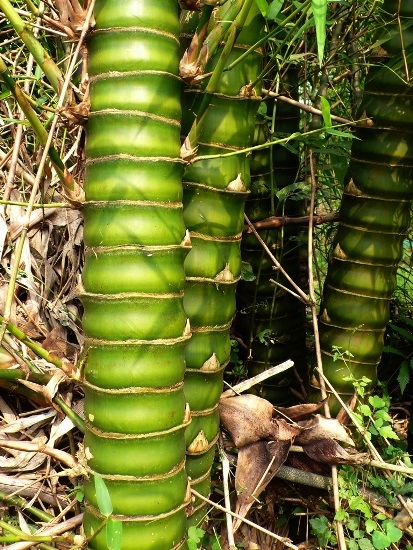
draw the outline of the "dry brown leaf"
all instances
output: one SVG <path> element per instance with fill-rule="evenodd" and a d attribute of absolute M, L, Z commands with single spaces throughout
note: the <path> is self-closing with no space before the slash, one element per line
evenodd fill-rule
<path fill-rule="evenodd" d="M 64 29 L 70 38 L 75 38 L 81 31 L 86 18 L 87 10 L 82 7 L 78 0 L 56 0 L 56 6 L 59 12 L 59 23 L 55 22 L 54 23 Z M 92 18 L 90 22 L 90 27 L 94 26 L 94 19 Z"/>
<path fill-rule="evenodd" d="M 316 403 L 306 403 L 293 406 L 289 407 L 281 407 L 277 406 L 274 408 L 275 414 L 279 415 L 278 414 L 295 421 L 301 420 L 313 414 L 323 406 L 326 400 Z"/>
<path fill-rule="evenodd" d="M 356 458 L 354 454 L 351 454 L 342 447 L 335 441 L 331 439 L 322 439 L 313 441 L 306 445 L 303 445 L 304 452 L 310 457 L 318 462 L 326 463 L 331 465 L 338 464 L 344 464 L 349 463 L 353 464 Z"/>
<path fill-rule="evenodd" d="M 6 351 L 1 345 L 0 348 L 0 370 L 5 370 L 14 365 L 16 361 L 14 360 L 13 356 Z"/>
<path fill-rule="evenodd" d="M 66 118 L 69 124 L 73 127 L 79 125 L 83 125 L 87 122 L 90 110 L 90 101 L 89 96 L 90 95 L 86 94 L 84 99 L 80 103 L 74 104 L 67 104 L 64 109 L 63 114 Z"/>
<path fill-rule="evenodd" d="M 26 452 L 21 450 L 15 452 L 11 449 L 6 449 L 7 456 L 0 456 L 0 472 L 14 472 L 33 471 L 39 468 L 43 464 L 46 459 L 45 455 L 41 453 Z M 39 449 L 47 441 L 47 437 L 42 436 L 31 439 L 31 443 L 35 443 L 39 445 Z"/>
<path fill-rule="evenodd" d="M 53 328 L 48 334 L 44 340 L 42 344 L 43 348 L 50 352 L 54 356 L 58 357 L 59 359 L 66 358 L 70 358 L 74 356 L 78 348 L 67 342 L 67 340 L 61 337 L 57 329 Z"/>
<path fill-rule="evenodd" d="M 271 442 L 263 441 L 259 441 L 246 446 L 239 450 L 235 481 L 235 485 L 238 495 L 235 512 L 244 518 L 252 505 L 260 494 L 275 475 L 287 458 L 291 445 L 291 441 L 277 441 Z M 241 524 L 241 520 L 235 518 L 233 527 L 235 532 Z"/>
<path fill-rule="evenodd" d="M 296 443 L 300 445 L 306 445 L 313 441 L 327 438 L 341 441 L 349 445 L 355 446 L 343 425 L 334 418 L 327 418 L 317 414 L 314 418 L 308 421 L 301 421 L 297 423 L 303 427 L 303 432 L 296 438 Z"/>
<path fill-rule="evenodd" d="M 56 412 L 53 408 L 43 413 L 26 416 L 21 418 L 17 418 L 11 422 L 6 423 L 0 427 L 0 436 L 2 437 L 6 434 L 18 433 L 29 428 L 33 426 L 37 426 L 42 425 L 46 422 L 46 423 L 50 423 L 50 419 L 56 416 Z"/>
<path fill-rule="evenodd" d="M 54 404 L 53 399 L 57 392 L 58 392 L 60 383 L 67 381 L 67 377 L 65 373 L 61 370 L 57 370 L 53 375 L 49 381 L 46 386 L 32 382 L 28 380 L 18 380 L 19 383 L 35 392 L 40 396 L 44 397 L 47 404 L 53 407 L 60 412 L 60 409 Z"/>
<path fill-rule="evenodd" d="M 260 397 L 250 394 L 246 394 L 220 400 L 219 409 L 222 424 L 229 433 L 237 448 L 240 448 L 263 439 L 269 439 L 273 438 L 274 425 L 272 419 L 273 408 L 272 404 Z"/>
<path fill-rule="evenodd" d="M 349 415 L 347 411 L 343 406 L 342 408 L 339 412 L 336 417 L 339 422 L 343 425 L 347 425 L 349 424 L 351 420 Z M 357 401 L 357 395 L 353 393 L 353 396 L 348 400 L 346 404 L 347 408 L 351 411 L 354 411 Z"/>
<path fill-rule="evenodd" d="M 295 438 L 302 432 L 303 428 L 295 424 L 291 424 L 282 418 L 277 419 L 273 419 L 273 424 L 274 428 L 273 435 L 273 439 L 279 441 L 291 441 L 292 444 Z"/>

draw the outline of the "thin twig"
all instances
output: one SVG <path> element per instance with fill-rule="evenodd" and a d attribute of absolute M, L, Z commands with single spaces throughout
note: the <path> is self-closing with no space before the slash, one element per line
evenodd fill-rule
<path fill-rule="evenodd" d="M 310 305 L 311 309 L 314 334 L 316 358 L 318 369 L 323 370 L 318 324 L 316 301 L 314 287 L 313 264 L 313 215 L 315 208 L 315 201 L 317 184 L 314 166 L 313 153 L 310 148 L 309 156 L 311 183 L 310 217 L 308 233 L 308 266 Z M 335 513 L 337 513 L 340 507 L 340 503 L 337 466 L 333 465 L 331 468 L 332 474 L 332 486 L 333 492 Z M 337 536 L 338 545 L 340 550 L 346 550 L 346 545 L 343 525 L 341 521 L 336 520 Z M 324 380 L 320 378 L 320 384 L 321 396 L 324 401 L 324 411 L 327 418 L 331 417 Z"/>
<path fill-rule="evenodd" d="M 283 216 L 271 216 L 273 217 L 266 218 L 257 222 L 252 223 L 256 230 L 271 229 L 294 225 L 304 226 L 308 226 L 310 220 L 310 216 L 299 216 L 295 217 Z M 313 216 L 313 225 L 320 225 L 324 223 L 339 222 L 339 213 L 337 212 L 326 214 Z M 246 225 L 243 230 L 244 233 L 252 233 L 251 229 Z"/>
<path fill-rule="evenodd" d="M 302 110 L 310 113 L 315 115 L 322 116 L 322 111 L 310 105 L 304 104 L 289 97 L 279 94 L 277 94 L 266 89 L 262 89 L 262 93 L 267 96 L 276 98 L 276 99 L 284 102 L 294 106 Z M 346 124 L 352 126 L 357 126 L 357 122 L 347 119 L 331 114 L 331 119 L 342 124 Z"/>
<path fill-rule="evenodd" d="M 276 540 L 280 542 L 285 546 L 294 550 L 299 550 L 299 547 L 295 545 L 290 542 L 285 538 L 278 535 L 262 527 L 234 512 L 223 507 L 209 499 L 192 488 L 191 489 L 191 493 L 198 498 L 199 498 L 213 507 L 225 513 L 230 515 L 235 518 L 265 534 Z"/>
<path fill-rule="evenodd" d="M 219 453 L 221 458 L 222 468 L 223 483 L 224 495 L 224 500 L 226 509 L 230 510 L 231 508 L 230 498 L 229 491 L 229 473 L 230 475 L 229 461 L 227 455 L 220 444 Z M 226 513 L 227 534 L 229 550 L 236 550 L 235 542 L 232 523 L 231 516 L 230 514 Z"/>
<path fill-rule="evenodd" d="M 83 513 L 73 517 L 66 521 L 62 522 L 57 525 L 53 525 L 49 527 L 47 525 L 39 529 L 36 533 L 36 535 L 43 536 L 48 536 L 59 535 L 67 532 L 72 530 L 81 524 L 83 519 Z M 23 550 L 33 547 L 33 541 L 25 541 L 9 545 L 7 550 Z M 78 536 L 79 543 L 78 545 L 79 549 L 83 540 L 82 536 Z"/>
<path fill-rule="evenodd" d="M 63 463 L 71 469 L 76 471 L 79 470 L 79 463 L 73 456 L 68 453 L 40 443 L 31 443 L 24 441 L 16 441 L 5 439 L 0 439 L 0 448 L 20 450 L 20 451 L 37 453 L 40 452 L 54 458 L 59 462 Z"/>
<path fill-rule="evenodd" d="M 235 396 L 249 389 L 253 386 L 257 384 L 262 382 L 267 379 L 293 367 L 295 363 L 291 360 L 288 360 L 278 365 L 270 368 L 255 376 L 236 385 L 231 387 L 231 389 L 227 390 L 221 394 L 221 399 Z M 229 386 L 228 382 L 225 384 Z"/>
<path fill-rule="evenodd" d="M 275 257 L 260 236 L 251 222 L 248 217 L 244 213 L 244 218 L 252 233 L 253 233 L 277 268 L 287 280 L 293 287 L 296 291 L 302 301 L 307 304 L 309 300 L 307 296 L 298 285 L 297 285 L 283 268 L 280 263 Z M 290 293 L 294 294 L 291 290 L 287 289 Z"/>

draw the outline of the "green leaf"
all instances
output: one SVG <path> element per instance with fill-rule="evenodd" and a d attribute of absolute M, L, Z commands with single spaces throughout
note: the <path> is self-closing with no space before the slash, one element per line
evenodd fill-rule
<path fill-rule="evenodd" d="M 267 16 L 268 6 L 267 0 L 256 0 L 256 3 L 264 18 L 265 17 Z"/>
<path fill-rule="evenodd" d="M 283 5 L 284 0 L 273 0 L 269 6 L 267 14 L 267 19 L 270 20 L 275 20 L 280 12 Z"/>
<path fill-rule="evenodd" d="M 380 531 L 374 531 L 372 535 L 372 541 L 373 545 L 376 550 L 383 550 L 389 547 L 391 543 L 391 542 L 388 536 L 384 533 Z"/>
<path fill-rule="evenodd" d="M 363 404 L 359 406 L 359 412 L 365 416 L 370 417 L 372 413 L 372 412 L 370 408 L 367 404 Z"/>
<path fill-rule="evenodd" d="M 187 542 L 188 548 L 190 550 L 197 550 L 198 546 L 202 539 L 205 533 L 206 532 L 202 529 L 194 526 L 190 526 L 188 530 L 188 538 Z"/>
<path fill-rule="evenodd" d="M 345 137 L 350 139 L 354 139 L 358 140 L 360 138 L 358 138 L 352 134 L 338 130 L 335 129 L 331 127 L 327 127 L 325 131 L 329 134 L 341 137 Z"/>
<path fill-rule="evenodd" d="M 326 37 L 326 24 L 327 4 L 327 0 L 312 0 L 312 6 L 315 23 L 317 41 L 318 57 L 319 64 L 321 67 L 323 59 Z"/>
<path fill-rule="evenodd" d="M 370 540 L 366 538 L 361 538 L 363 539 L 358 540 L 358 545 L 361 550 L 374 550 L 374 547 Z"/>
<path fill-rule="evenodd" d="M 320 97 L 321 102 L 321 106 L 322 114 L 325 126 L 328 128 L 332 126 L 332 122 L 331 118 L 330 107 L 328 100 L 323 96 Z"/>
<path fill-rule="evenodd" d="M 380 436 L 385 438 L 398 440 L 399 438 L 398 436 L 391 427 L 390 425 L 387 425 L 380 428 L 379 431 Z"/>
<path fill-rule="evenodd" d="M 357 542 L 353 539 L 349 539 L 347 544 L 348 550 L 358 550 L 359 547 Z"/>
<path fill-rule="evenodd" d="M 363 497 L 360 495 L 353 497 L 349 500 L 349 505 L 350 509 L 355 511 L 359 511 L 364 514 L 365 518 L 371 518 L 372 515 L 370 507 L 368 503 L 364 501 Z"/>
<path fill-rule="evenodd" d="M 390 519 L 389 519 L 383 522 L 383 527 L 385 528 L 387 535 L 392 543 L 394 543 L 398 542 L 401 538 L 403 534 L 401 530 L 395 526 L 392 520 Z"/>
<path fill-rule="evenodd" d="M 372 406 L 373 407 L 378 409 L 382 408 L 386 406 L 386 402 L 380 397 L 376 395 L 369 397 L 369 402 Z"/>
<path fill-rule="evenodd" d="M 111 517 L 109 517 L 106 526 L 106 542 L 108 550 L 121 550 L 122 536 L 122 522 Z"/>
<path fill-rule="evenodd" d="M 391 329 L 399 334 L 408 341 L 413 342 L 413 334 L 409 331 L 392 323 L 387 324 Z"/>
<path fill-rule="evenodd" d="M 388 412 L 387 409 L 382 409 L 375 411 L 375 416 L 389 422 L 391 421 L 391 417 Z"/>
<path fill-rule="evenodd" d="M 367 519 L 365 522 L 365 528 L 368 534 L 372 533 L 375 530 L 377 529 L 377 524 L 374 520 L 370 519 Z"/>
<path fill-rule="evenodd" d="M 253 269 L 250 263 L 244 261 L 242 262 L 241 275 L 241 279 L 245 281 L 253 281 L 257 278 L 254 274 Z"/>
<path fill-rule="evenodd" d="M 94 482 L 96 494 L 97 502 L 99 510 L 104 516 L 109 517 L 113 510 L 113 508 L 108 490 L 104 481 L 98 474 L 94 474 Z"/>
<path fill-rule="evenodd" d="M 349 530 L 354 531 L 358 529 L 359 525 L 360 522 L 358 517 L 354 516 L 353 516 L 351 518 L 350 516 L 347 526 Z"/>
<path fill-rule="evenodd" d="M 38 65 L 36 65 L 35 71 L 34 75 L 35 75 L 36 80 L 40 80 L 40 77 L 41 79 L 43 73 L 42 68 Z"/>
<path fill-rule="evenodd" d="M 405 354 L 399 350 L 391 346 L 384 346 L 383 351 L 387 353 L 391 353 L 392 354 L 397 355 L 406 359 L 407 358 L 406 354 Z"/>
<path fill-rule="evenodd" d="M 342 508 L 339 508 L 336 513 L 333 520 L 341 522 L 345 521 L 348 517 L 348 513 Z"/>
<path fill-rule="evenodd" d="M 409 363 L 407 359 L 402 362 L 402 363 L 400 367 L 399 372 L 397 379 L 401 393 L 403 394 L 407 386 L 410 381 L 411 375 L 411 369 Z"/>
<path fill-rule="evenodd" d="M 79 503 L 82 503 L 84 499 L 84 490 L 83 486 L 76 486 L 75 488 L 74 486 L 74 491 L 76 498 Z"/>
<path fill-rule="evenodd" d="M 330 527 L 328 520 L 325 516 L 321 516 L 321 517 L 310 519 L 310 524 L 312 529 L 314 533 L 317 537 L 321 547 L 326 547 L 330 539 L 331 535 Z"/>
<path fill-rule="evenodd" d="M 402 495 L 405 495 L 413 492 L 413 482 L 408 482 L 398 489 L 398 493 Z"/>

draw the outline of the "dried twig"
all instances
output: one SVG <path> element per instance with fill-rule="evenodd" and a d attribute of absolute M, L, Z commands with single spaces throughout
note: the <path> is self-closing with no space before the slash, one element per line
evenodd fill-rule
<path fill-rule="evenodd" d="M 265 534 L 278 541 L 288 548 L 295 550 L 299 550 L 299 547 L 293 544 L 287 539 L 278 535 L 239 515 L 223 507 L 207 498 L 192 488 L 191 491 L 193 495 L 207 503 L 213 507 L 225 513 L 230 515 L 235 518 Z"/>
<path fill-rule="evenodd" d="M 266 370 L 259 374 L 232 387 L 221 394 L 221 399 L 231 397 L 239 394 L 249 389 L 253 386 L 257 384 L 262 382 L 270 377 L 274 376 L 291 368 L 294 366 L 294 361 L 288 360 L 278 365 L 277 365 Z M 229 385 L 228 383 L 225 384 Z"/>

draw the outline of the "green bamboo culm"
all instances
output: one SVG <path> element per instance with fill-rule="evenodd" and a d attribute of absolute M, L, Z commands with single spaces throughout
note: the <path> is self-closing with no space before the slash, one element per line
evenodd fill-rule
<path fill-rule="evenodd" d="M 254 234 L 244 233 L 242 240 L 242 259 L 251 266 L 255 280 L 241 280 L 237 290 L 237 320 L 236 327 L 248 348 L 246 359 L 249 378 L 291 358 L 302 377 L 306 369 L 305 324 L 305 304 L 271 281 L 275 281 L 288 288 L 290 284 L 280 272 L 274 270 L 272 261 Z M 254 222 L 273 216 L 296 216 L 302 214 L 303 202 L 279 195 L 281 200 L 277 197 L 277 192 L 295 183 L 299 168 L 299 158 L 296 153 L 279 145 L 253 152 L 251 163 L 251 193 L 246 202 L 246 212 L 250 220 Z M 299 236 L 300 230 L 293 226 L 258 231 L 261 238 L 294 282 L 300 285 L 301 271 Z M 290 371 L 269 379 L 253 390 L 274 404 L 287 404 L 292 398 L 291 388 L 298 385 L 294 373 Z M 274 132 L 279 136 L 290 135 L 299 130 L 300 115 L 297 108 L 280 101 L 269 100 L 268 109 L 274 108 Z M 298 86 L 298 73 L 293 67 L 286 71 L 281 83 L 281 92 L 296 95 Z M 271 137 L 267 117 L 258 116 L 255 132 L 255 144 L 266 143 Z"/>
<path fill-rule="evenodd" d="M 241 272 L 240 244 L 243 225 L 244 206 L 250 182 L 249 157 L 243 153 L 232 157 L 197 160 L 188 164 L 184 174 L 184 217 L 186 226 L 190 232 L 192 248 L 185 261 L 186 282 L 184 303 L 191 325 L 192 337 L 186 349 L 185 395 L 191 410 L 191 423 L 186 431 L 187 455 L 187 471 L 192 487 L 205 496 L 210 491 L 210 474 L 219 428 L 218 404 L 223 385 L 223 374 L 230 356 L 230 326 L 236 310 L 235 291 Z M 208 36 L 216 37 L 215 28 L 222 29 L 221 22 L 226 21 L 226 29 L 212 56 L 205 63 L 205 73 L 212 75 L 204 79 L 198 86 L 193 82 L 185 89 L 183 120 L 184 156 L 191 153 L 199 156 L 220 154 L 244 149 L 252 144 L 255 116 L 260 100 L 260 87 L 250 90 L 247 85 L 255 80 L 261 69 L 262 51 L 254 51 L 230 71 L 225 72 L 225 67 L 239 57 L 260 38 L 263 28 L 263 19 L 254 2 L 237 2 L 224 3 L 213 12 L 208 31 Z M 200 500 L 194 500 L 191 505 L 189 522 L 193 524 L 202 520 L 206 514 L 205 504 Z M 201 72 L 205 61 L 201 49 Z M 234 24 L 228 24 L 230 13 Z M 230 52 L 228 43 L 235 42 Z"/>
<path fill-rule="evenodd" d="M 377 380 L 377 369 L 383 349 L 384 330 L 390 316 L 390 301 L 396 285 L 397 267 L 403 253 L 403 244 L 410 220 L 410 202 L 413 197 L 413 85 L 412 76 L 413 66 L 411 21 L 413 16 L 413 6 L 409 0 L 392 0 L 385 0 L 382 7 L 387 40 L 383 43 L 375 63 L 369 69 L 359 116 L 370 119 L 366 126 L 357 128 L 352 148 L 350 165 L 340 211 L 340 220 L 325 284 L 320 320 L 320 333 L 324 373 L 337 391 L 345 396 L 353 393 L 352 379 L 360 379 L 364 376 L 372 381 L 371 387 Z M 402 33 L 403 43 L 399 32 L 398 17 L 406 31 Z M 335 361 L 333 351 L 338 347 L 342 355 Z"/>
<path fill-rule="evenodd" d="M 179 54 L 179 21 L 177 0 L 97 0 L 94 13 L 96 25 L 88 40 L 91 110 L 87 124 L 84 228 L 85 252 L 82 300 L 84 307 L 83 327 L 85 332 L 84 376 L 86 431 L 84 443 L 90 478 L 85 485 L 85 505 L 84 526 L 90 549 L 108 548 L 108 530 L 101 527 L 104 522 L 93 479 L 95 472 L 105 482 L 112 504 L 111 520 L 122 522 L 121 550 L 168 550 L 186 547 L 186 507 L 189 494 L 185 465 L 185 429 L 188 422 L 183 385 L 185 365 L 184 348 L 191 333 L 183 305 L 184 259 L 190 248 L 183 219 L 182 194 L 182 163 L 180 153 L 181 84 L 178 76 Z"/>

